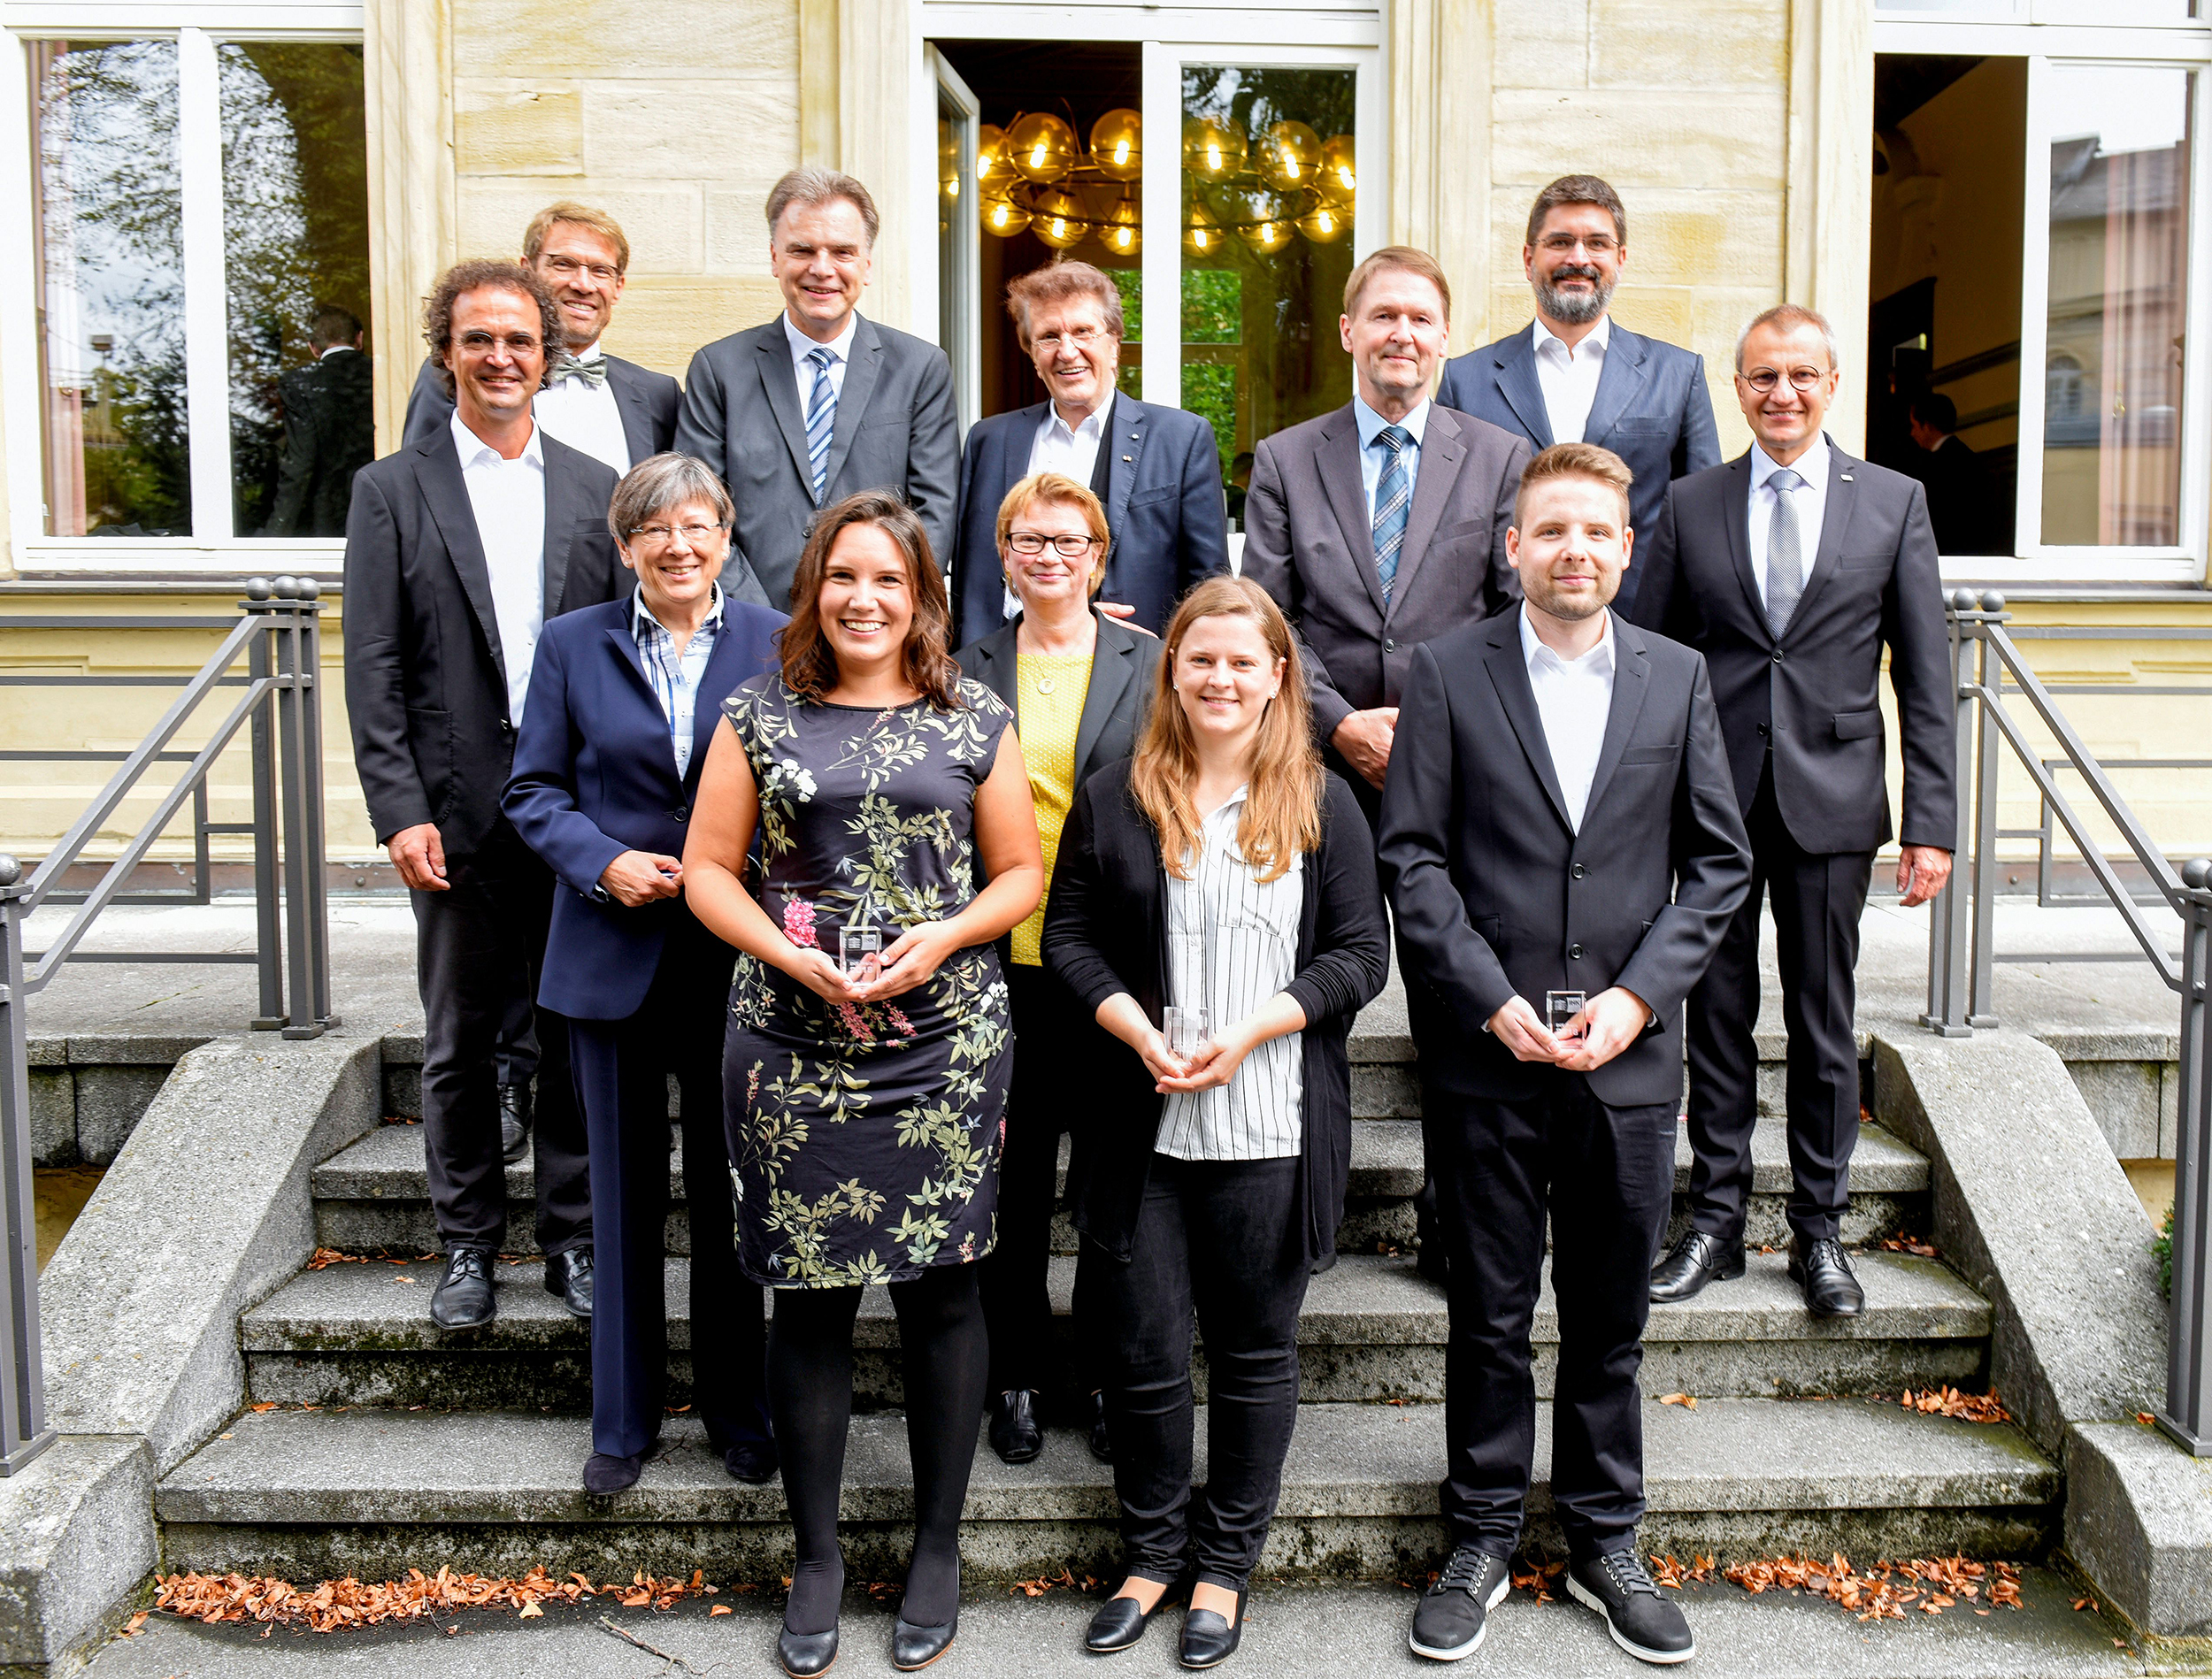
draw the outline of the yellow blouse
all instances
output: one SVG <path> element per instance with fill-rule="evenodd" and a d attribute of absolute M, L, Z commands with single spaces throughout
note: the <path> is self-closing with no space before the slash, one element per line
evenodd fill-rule
<path fill-rule="evenodd" d="M 1091 656 L 1018 655 L 1017 728 L 1032 788 L 1048 886 L 1051 878 L 1061 834 L 1072 801 L 1078 734 L 1093 662 Z M 1017 964 L 1041 966 L 1041 937 L 1047 903 L 1041 898 L 1036 910 L 1011 932 L 1011 957 Z"/>

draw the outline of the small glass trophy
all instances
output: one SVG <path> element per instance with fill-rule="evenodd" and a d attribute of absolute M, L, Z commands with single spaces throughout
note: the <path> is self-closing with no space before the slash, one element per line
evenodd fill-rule
<path fill-rule="evenodd" d="M 1555 990 L 1546 992 L 1546 1026 L 1555 1036 L 1563 1034 L 1570 1024 L 1585 1008 L 1586 1000 L 1586 992 L 1578 990 Z"/>
<path fill-rule="evenodd" d="M 847 978 L 855 980 L 872 978 L 879 969 L 883 940 L 881 930 L 872 925 L 848 925 L 840 930 L 840 965 Z"/>
<path fill-rule="evenodd" d="M 1187 1061 L 1195 1054 L 1210 1031 L 1210 1011 L 1205 1006 L 1186 1007 L 1167 1006 L 1164 1010 L 1164 1034 L 1170 1052 L 1179 1059 Z"/>

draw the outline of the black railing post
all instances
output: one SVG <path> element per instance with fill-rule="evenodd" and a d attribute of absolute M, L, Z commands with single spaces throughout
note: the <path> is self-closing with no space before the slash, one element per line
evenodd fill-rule
<path fill-rule="evenodd" d="M 309 1020 L 323 1029 L 342 1024 L 331 1009 L 325 789 L 320 691 L 322 669 L 320 660 L 319 585 L 313 578 L 301 578 L 298 610 L 300 631 L 300 709 L 304 823 L 303 837 L 307 855 L 307 915 L 313 951 L 309 977 L 312 990 L 305 1003 Z"/>
<path fill-rule="evenodd" d="M 283 982 L 278 860 L 278 801 L 273 709 L 266 697 L 255 707 L 250 722 L 253 847 L 260 1010 L 252 1024 L 256 1030 L 279 1031 L 287 1024 Z M 270 579 L 257 577 L 249 579 L 240 610 L 260 619 L 262 630 L 249 643 L 249 679 L 257 682 L 272 675 L 276 607 Z"/>
<path fill-rule="evenodd" d="M 2189 861 L 2181 870 L 2183 932 L 2179 1081 L 2167 1398 L 2156 1420 L 2160 1429 L 2195 1456 L 2212 1455 L 2212 1001 L 2207 996 L 2212 979 L 2212 862 L 2200 858 Z"/>
<path fill-rule="evenodd" d="M 33 1187 L 22 932 L 29 892 L 16 858 L 0 855 L 0 1282 L 4 1282 L 6 1323 L 0 1330 L 0 1476 L 11 1476 L 25 1468 L 56 1438 L 45 1422 Z"/>

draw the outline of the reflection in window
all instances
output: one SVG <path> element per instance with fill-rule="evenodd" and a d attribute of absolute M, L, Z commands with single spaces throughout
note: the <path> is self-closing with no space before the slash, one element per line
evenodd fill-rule
<path fill-rule="evenodd" d="M 51 535 L 179 536 L 192 532 L 186 422 L 184 303 L 179 164 L 177 46 L 169 40 L 74 46 L 59 41 L 28 43 L 36 100 L 39 188 L 33 232 L 40 290 L 42 417 L 46 464 L 46 533 Z"/>
<path fill-rule="evenodd" d="M 367 200 L 362 49 L 353 44 L 250 43 L 219 47 L 219 93 L 224 155 L 224 230 L 234 532 L 239 535 L 342 537 L 352 475 L 374 455 L 371 365 L 362 326 L 369 312 Z"/>
<path fill-rule="evenodd" d="M 2055 545 L 2170 546 L 2179 541 L 2179 426 L 2188 227 L 2191 73 L 2179 69 L 2062 65 L 2053 68 L 2048 306 L 2042 540 Z"/>

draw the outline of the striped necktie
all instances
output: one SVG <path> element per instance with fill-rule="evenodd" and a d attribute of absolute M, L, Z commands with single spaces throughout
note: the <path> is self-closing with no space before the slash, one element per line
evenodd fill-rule
<path fill-rule="evenodd" d="M 1411 488 L 1403 450 L 1413 442 L 1410 433 L 1394 424 L 1382 429 L 1374 441 L 1389 451 L 1380 471 L 1375 489 L 1372 532 L 1375 562 L 1385 607 L 1388 606 L 1398 567 L 1409 516 Z"/>
<path fill-rule="evenodd" d="M 806 429 L 813 499 L 819 506 L 826 487 L 827 458 L 835 422 L 837 395 L 829 372 L 836 356 L 828 347 L 816 347 L 806 355 L 816 370 L 806 416 Z"/>

